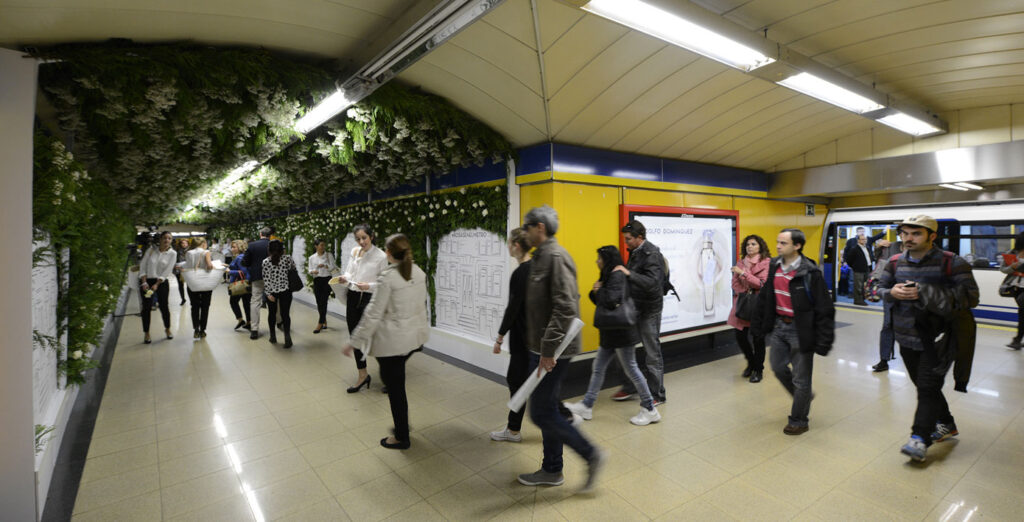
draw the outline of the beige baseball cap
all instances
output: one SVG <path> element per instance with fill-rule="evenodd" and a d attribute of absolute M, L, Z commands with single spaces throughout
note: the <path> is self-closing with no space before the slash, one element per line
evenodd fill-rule
<path fill-rule="evenodd" d="M 905 219 L 898 225 L 903 226 L 903 225 L 926 228 L 932 232 L 937 232 L 937 221 L 931 216 L 920 214 L 922 215 L 916 215 Z"/>

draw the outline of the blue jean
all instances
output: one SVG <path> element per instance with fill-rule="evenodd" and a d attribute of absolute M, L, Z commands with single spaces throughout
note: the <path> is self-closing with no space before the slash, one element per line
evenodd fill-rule
<path fill-rule="evenodd" d="M 795 323 L 785 323 L 781 319 L 777 319 L 773 330 L 770 335 L 769 342 L 771 347 L 770 360 L 772 370 L 780 382 L 793 397 L 793 402 L 789 419 L 789 425 L 804 427 L 808 425 L 808 417 L 812 395 L 811 387 L 814 352 L 804 352 L 800 350 L 797 330 Z"/>
<path fill-rule="evenodd" d="M 660 402 L 664 402 L 665 398 L 664 377 L 664 364 L 660 341 L 661 310 L 647 311 L 641 308 L 638 323 L 638 328 L 644 350 L 637 355 L 637 363 L 642 372 L 646 377 L 650 392 L 654 398 Z M 631 380 L 624 383 L 622 390 L 627 393 L 636 393 L 637 391 Z M 624 372 L 628 377 L 628 371 L 623 367 Z"/>
<path fill-rule="evenodd" d="M 879 353 L 881 362 L 885 362 L 894 357 L 895 340 L 892 321 L 892 311 L 893 303 L 886 301 L 883 304 L 883 322 L 879 338 Z"/>
<path fill-rule="evenodd" d="M 533 421 L 542 432 L 543 446 L 543 455 L 542 468 L 545 472 L 560 473 L 563 467 L 563 445 L 567 445 L 589 462 L 597 449 L 583 437 L 559 411 L 558 406 L 560 402 L 559 396 L 561 384 L 568 371 L 569 359 L 561 359 L 539 384 L 530 398 L 530 414 Z M 539 354 L 530 352 L 530 366 L 532 372 L 536 372 L 539 365 Z"/>
<path fill-rule="evenodd" d="M 647 384 L 637 364 L 635 356 L 635 347 L 631 346 L 611 348 L 600 347 L 593 364 L 592 373 L 587 391 L 582 402 L 588 407 L 593 407 L 605 378 L 607 368 L 611 361 L 613 356 L 617 355 L 622 368 L 640 394 L 642 408 L 650 410 L 653 406 L 653 399 Z"/>

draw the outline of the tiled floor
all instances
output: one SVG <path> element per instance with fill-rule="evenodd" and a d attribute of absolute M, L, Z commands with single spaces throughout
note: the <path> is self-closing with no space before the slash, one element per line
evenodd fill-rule
<path fill-rule="evenodd" d="M 627 423 L 638 403 L 614 403 L 604 391 L 584 432 L 612 455 L 595 494 L 575 495 L 584 478 L 584 463 L 567 451 L 564 487 L 529 488 L 515 483 L 515 474 L 538 469 L 541 452 L 539 432 L 527 421 L 522 444 L 491 442 L 486 433 L 504 425 L 506 388 L 420 353 L 410 360 L 408 378 L 414 446 L 405 452 L 382 449 L 378 444 L 391 425 L 387 399 L 376 381 L 371 389 L 351 396 L 344 389 L 355 381 L 354 362 L 338 353 L 345 336 L 342 320 L 331 319 L 332 330 L 313 336 L 314 310 L 299 303 L 293 306 L 296 347 L 290 352 L 268 344 L 265 328 L 258 342 L 235 330 L 224 291 L 215 293 L 208 337 L 204 342 L 191 342 L 188 311 L 173 307 L 175 340 L 142 344 L 138 317 L 125 319 L 74 511 L 74 520 L 438 520 L 718 520 L 741 519 L 858 520 L 1021 520 L 1024 494 L 1024 355 L 1003 348 L 1011 332 L 981 327 L 970 394 L 947 391 L 961 434 L 958 441 L 932 446 L 927 464 L 913 465 L 897 451 L 908 435 L 916 394 L 897 360 L 889 373 L 872 374 L 880 315 L 866 310 L 839 310 L 838 345 L 828 358 L 816 357 L 810 432 L 796 438 L 782 434 L 790 399 L 769 374 L 762 384 L 749 384 L 738 376 L 743 364 L 738 356 L 667 375 L 668 403 L 661 407 L 663 422 L 643 428 Z"/>

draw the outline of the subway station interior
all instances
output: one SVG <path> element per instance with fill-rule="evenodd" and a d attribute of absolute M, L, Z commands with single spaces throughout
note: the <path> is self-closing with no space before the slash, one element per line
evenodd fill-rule
<path fill-rule="evenodd" d="M 1020 520 L 1024 501 L 1024 358 L 1021 351 L 1024 233 L 1024 0 L 209 0 L 202 2 L 82 0 L 0 1 L 0 236 L 0 286 L 8 300 L 0 319 L 0 521 L 735 520 Z M 566 297 L 537 266 L 552 250 L 539 248 L 525 284 L 524 318 L 556 297 L 578 303 L 580 354 L 562 359 L 560 400 L 578 414 L 607 331 L 596 328 L 595 282 L 613 280 L 597 251 L 610 244 L 629 260 L 639 237 L 664 255 L 662 310 L 636 356 L 659 350 L 665 367 L 660 394 L 651 386 L 657 421 L 637 426 L 646 403 L 619 390 L 629 379 L 613 362 L 592 406 L 573 427 L 597 449 L 586 459 L 567 446 L 558 484 L 524 482 L 523 474 L 548 472 L 550 447 L 528 408 L 517 436 L 509 412 L 512 348 L 501 326 L 516 290 L 510 233 L 523 226 L 531 248 L 552 236 L 568 256 L 578 295 Z M 396 338 L 422 331 L 426 342 L 403 363 L 409 434 L 395 430 L 395 382 L 370 351 L 364 380 L 347 348 L 365 346 L 356 326 L 412 304 L 383 303 L 388 276 L 425 286 L 421 328 L 391 332 Z M 751 235 L 779 261 L 773 295 L 753 292 L 759 311 L 777 315 L 760 371 L 741 351 L 736 323 Z M 298 268 L 285 334 L 267 314 L 287 305 L 248 297 L 274 280 L 234 282 L 235 264 L 266 230 Z M 941 334 L 915 353 L 899 318 L 920 338 L 926 312 L 951 333 L 968 321 L 972 335 L 955 334 L 956 366 L 941 375 L 951 420 L 933 416 L 938 437 L 917 436 L 925 401 L 923 353 L 952 345 Z M 811 378 L 806 418 L 774 369 L 790 356 L 779 330 L 820 333 L 824 327 L 835 337 L 824 350 L 800 359 Z M 365 236 L 399 265 L 393 234 L 406 236 L 414 275 L 390 268 L 359 284 Z M 165 251 L 164 235 L 205 247 L 215 268 L 204 271 L 183 251 L 153 287 L 145 268 Z M 936 283 L 905 284 L 886 271 L 917 270 L 912 229 L 934 233 Z M 970 279 L 977 294 L 942 312 L 898 298 Z M 805 279 L 786 274 L 796 229 L 801 236 Z M 562 324 L 554 311 L 535 339 Z M 244 320 L 233 291 L 247 287 Z"/>

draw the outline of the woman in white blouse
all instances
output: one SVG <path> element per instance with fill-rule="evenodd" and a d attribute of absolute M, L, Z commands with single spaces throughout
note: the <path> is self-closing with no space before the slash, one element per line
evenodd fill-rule
<path fill-rule="evenodd" d="M 352 250 L 350 259 L 344 274 L 340 278 L 340 282 L 347 286 L 346 315 L 347 324 L 350 335 L 356 329 L 363 314 L 373 295 L 377 279 L 389 263 L 383 251 L 373 245 L 374 235 L 372 228 L 366 224 L 358 224 L 352 230 L 358 246 Z M 347 389 L 349 393 L 356 393 L 365 385 L 368 390 L 371 381 L 362 352 L 356 348 L 355 356 L 359 377 L 357 384 Z"/>
<path fill-rule="evenodd" d="M 408 408 L 408 401 L 405 389 L 405 364 L 413 352 L 419 351 L 429 335 L 426 278 L 424 272 L 414 264 L 410 242 L 404 235 L 396 234 L 389 237 L 386 242 L 387 260 L 391 265 L 379 276 L 376 292 L 366 310 L 364 318 L 350 338 L 349 344 L 343 348 L 343 354 L 362 356 L 359 348 L 368 355 L 374 356 L 379 363 L 382 379 L 389 391 L 389 401 L 395 426 L 392 436 L 381 439 L 380 445 L 389 449 L 406 449 L 410 448 Z"/>
<path fill-rule="evenodd" d="M 318 324 L 313 333 L 317 334 L 326 327 L 327 308 L 331 290 L 329 284 L 332 274 L 337 268 L 334 256 L 326 250 L 326 241 L 322 239 L 315 239 L 316 252 L 308 258 L 308 272 L 313 278 L 313 289 L 319 315 Z"/>
<path fill-rule="evenodd" d="M 283 347 L 288 349 L 293 346 L 290 334 L 290 307 L 292 300 L 292 294 L 288 282 L 288 272 L 297 268 L 291 255 L 284 255 L 284 246 L 280 240 L 274 239 L 268 243 L 268 257 L 262 261 L 262 272 L 264 284 L 264 290 L 267 296 L 268 306 L 268 322 L 270 326 L 270 342 L 276 345 L 276 315 L 280 309 L 282 329 L 285 341 Z"/>
<path fill-rule="evenodd" d="M 171 339 L 168 286 L 167 281 L 172 275 L 177 258 L 177 253 L 171 248 L 172 237 L 170 232 L 165 231 L 160 234 L 158 244 L 149 248 L 141 259 L 139 275 L 140 280 L 141 312 L 145 344 L 151 344 L 151 339 L 149 331 L 151 308 L 149 298 L 156 293 L 167 339 Z"/>
<path fill-rule="evenodd" d="M 193 340 L 198 340 L 206 337 L 206 329 L 212 295 L 212 291 L 195 291 L 191 288 L 187 288 L 191 310 L 191 318 L 194 330 Z M 190 250 L 186 252 L 184 270 L 211 270 L 213 266 L 210 252 L 207 248 L 206 238 L 199 237 L 190 239 Z"/>

